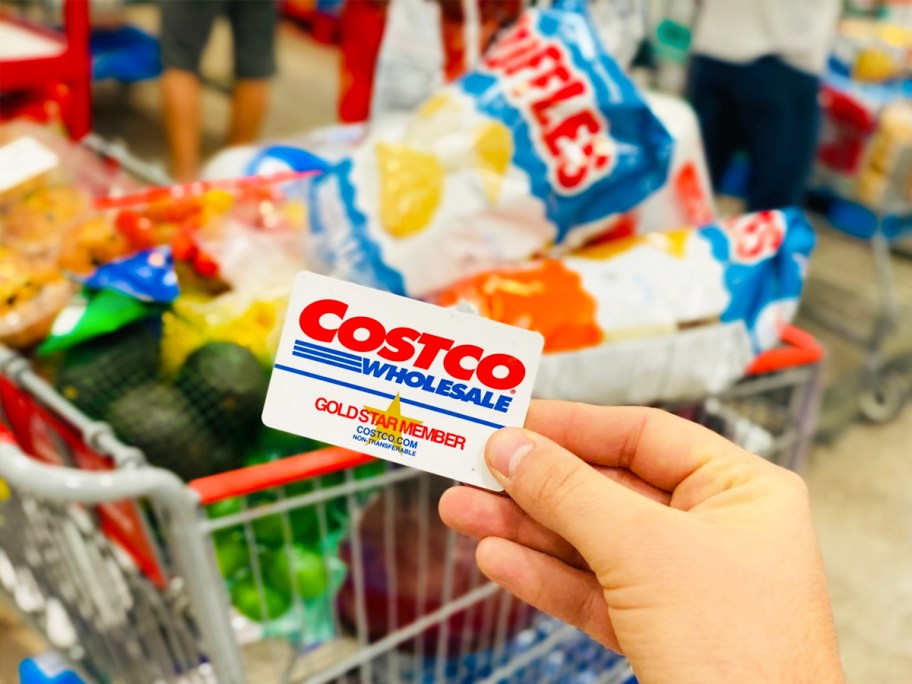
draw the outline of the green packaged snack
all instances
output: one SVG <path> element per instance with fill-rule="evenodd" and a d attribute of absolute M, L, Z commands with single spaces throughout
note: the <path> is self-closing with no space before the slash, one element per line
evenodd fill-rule
<path fill-rule="evenodd" d="M 57 315 L 48 338 L 37 348 L 38 355 L 45 355 L 64 350 L 91 339 L 114 332 L 132 323 L 161 313 L 162 307 L 152 304 L 145 303 L 115 291 L 105 290 L 96 292 L 84 289 Z"/>

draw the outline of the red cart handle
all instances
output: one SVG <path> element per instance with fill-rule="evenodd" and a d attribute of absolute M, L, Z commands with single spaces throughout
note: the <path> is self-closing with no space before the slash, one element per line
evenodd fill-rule
<path fill-rule="evenodd" d="M 331 447 L 285 458 L 271 462 L 197 479 L 190 482 L 188 486 L 197 493 L 202 504 L 206 505 L 228 498 L 246 495 L 267 489 L 356 467 L 375 461 L 373 457 L 337 447 Z"/>
<path fill-rule="evenodd" d="M 825 352 L 812 335 L 792 325 L 787 325 L 783 328 L 780 336 L 783 346 L 764 352 L 757 356 L 748 369 L 748 375 L 756 375 L 765 374 L 805 365 L 817 363 L 824 358 Z"/>
<path fill-rule="evenodd" d="M 2 423 L 0 423 L 0 443 L 16 444 L 16 440 L 14 438 L 12 434 L 6 426 Z"/>

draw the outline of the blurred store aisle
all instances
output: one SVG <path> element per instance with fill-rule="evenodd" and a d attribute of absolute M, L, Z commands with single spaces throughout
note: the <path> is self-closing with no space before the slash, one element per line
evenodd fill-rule
<path fill-rule="evenodd" d="M 816 446 L 805 475 L 811 494 L 814 517 L 826 566 L 843 660 L 850 684 L 880 683 L 905 684 L 912 669 L 912 571 L 912 518 L 909 514 L 909 493 L 912 488 L 912 408 L 908 407 L 898 420 L 886 426 L 855 425 L 842 434 L 834 444 Z"/>
<path fill-rule="evenodd" d="M 279 73 L 273 82 L 272 101 L 263 131 L 264 139 L 279 139 L 295 135 L 314 127 L 333 123 L 336 119 L 338 92 L 339 57 L 337 49 L 315 42 L 293 23 L 283 21 L 279 27 L 278 46 Z M 146 161 L 166 164 L 165 141 L 161 117 L 161 99 L 157 82 L 143 82 L 125 88 L 109 82 L 95 88 L 93 129 L 104 138 L 125 140 L 134 154 Z M 227 22 L 221 18 L 216 24 L 212 37 L 203 56 L 201 70 L 210 87 L 204 88 L 202 97 L 203 157 L 213 154 L 223 146 L 230 109 L 229 91 L 232 72 L 231 35 Z M 128 21 L 141 28 L 157 34 L 159 13 L 153 6 L 143 5 L 128 8 Z"/>

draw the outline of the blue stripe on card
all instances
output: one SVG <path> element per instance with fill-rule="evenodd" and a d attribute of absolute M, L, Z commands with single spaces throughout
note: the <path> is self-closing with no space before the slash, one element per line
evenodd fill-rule
<path fill-rule="evenodd" d="M 298 357 L 354 372 L 360 373 L 362 369 L 361 365 L 356 364 L 323 357 L 312 354 L 308 352 L 300 352 L 296 351 L 291 355 Z"/>
<path fill-rule="evenodd" d="M 335 357 L 341 360 L 352 361 L 356 362 L 360 364 L 362 360 L 362 357 L 352 354 L 340 351 L 332 348 L 305 342 L 298 339 L 295 343 L 295 351 L 307 351 L 331 357 Z"/>

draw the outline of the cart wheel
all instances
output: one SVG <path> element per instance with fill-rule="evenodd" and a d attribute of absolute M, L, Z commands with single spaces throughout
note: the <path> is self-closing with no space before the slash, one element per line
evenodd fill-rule
<path fill-rule="evenodd" d="M 891 421 L 902 411 L 907 399 L 907 391 L 904 380 L 901 376 L 895 373 L 885 373 L 880 376 L 875 384 L 859 397 L 859 409 L 864 418 L 875 424 L 883 424 Z"/>

